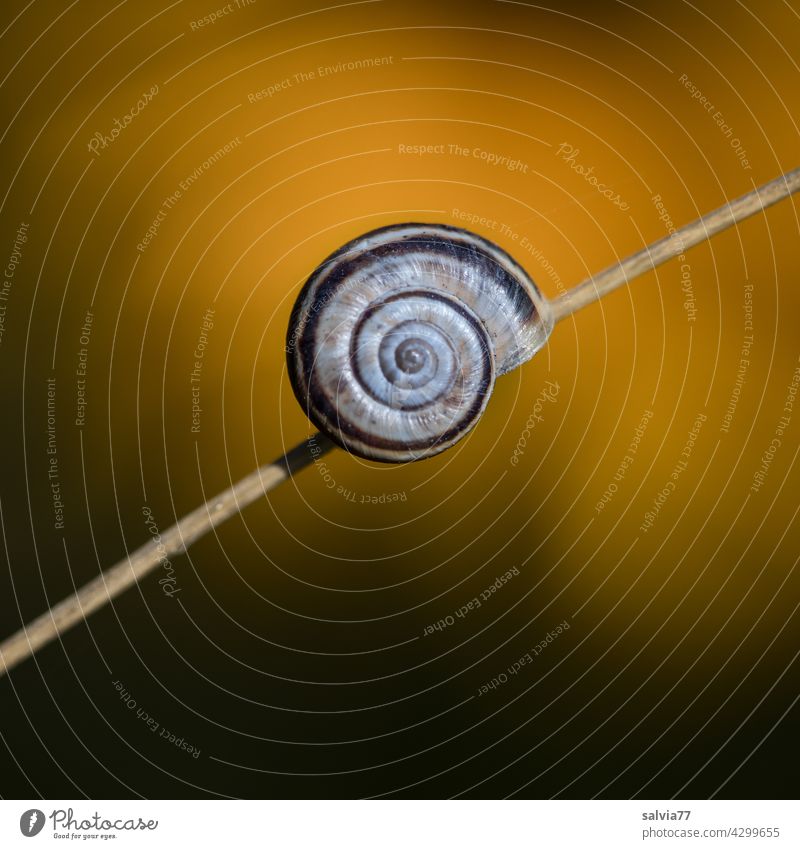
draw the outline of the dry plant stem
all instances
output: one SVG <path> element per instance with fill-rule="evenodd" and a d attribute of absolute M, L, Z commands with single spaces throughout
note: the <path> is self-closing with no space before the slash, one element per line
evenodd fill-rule
<path fill-rule="evenodd" d="M 800 168 L 793 170 L 684 226 L 671 235 L 660 240 L 601 272 L 589 278 L 551 302 L 555 320 L 558 321 L 581 309 L 642 274 L 675 257 L 703 241 L 787 197 L 800 189 Z"/>
<path fill-rule="evenodd" d="M 103 606 L 135 584 L 169 556 L 182 554 L 191 544 L 299 471 L 334 445 L 327 438 L 319 434 L 295 448 L 273 463 L 261 467 L 185 516 L 160 535 L 161 547 L 152 539 L 79 589 L 76 593 L 61 601 L 0 644 L 0 676 Z"/>

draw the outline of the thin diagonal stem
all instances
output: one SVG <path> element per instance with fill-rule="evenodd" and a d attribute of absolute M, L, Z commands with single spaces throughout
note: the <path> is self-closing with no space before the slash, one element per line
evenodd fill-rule
<path fill-rule="evenodd" d="M 603 297 L 610 292 L 706 240 L 718 233 L 782 200 L 800 189 L 800 167 L 771 181 L 709 213 L 603 271 L 587 279 L 551 302 L 555 321 L 559 321 Z"/>
<path fill-rule="evenodd" d="M 324 435 L 317 434 L 272 463 L 259 468 L 185 516 L 161 534 L 159 542 L 152 539 L 119 562 L 101 573 L 70 596 L 59 602 L 0 644 L 0 677 L 21 662 L 138 582 L 171 555 L 181 555 L 194 542 L 268 492 L 287 480 L 334 445 Z"/>

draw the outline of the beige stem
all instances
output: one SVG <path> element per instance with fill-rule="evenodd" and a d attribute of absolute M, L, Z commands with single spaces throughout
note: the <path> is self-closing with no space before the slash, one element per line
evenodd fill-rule
<path fill-rule="evenodd" d="M 587 279 L 551 302 L 555 321 L 559 321 L 597 300 L 636 277 L 681 254 L 701 242 L 772 205 L 800 189 L 800 167 L 771 181 L 679 229 L 674 233 L 648 246 L 618 263 Z"/>
<path fill-rule="evenodd" d="M 80 588 L 76 593 L 61 601 L 0 644 L 0 677 L 44 646 L 136 583 L 171 555 L 181 555 L 192 543 L 295 474 L 333 446 L 328 438 L 318 434 L 270 464 L 261 467 L 185 516 L 161 534 L 160 539 L 152 539 Z"/>

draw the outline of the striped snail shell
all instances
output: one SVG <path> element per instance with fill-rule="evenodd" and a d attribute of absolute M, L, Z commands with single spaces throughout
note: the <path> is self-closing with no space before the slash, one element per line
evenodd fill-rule
<path fill-rule="evenodd" d="M 290 319 L 286 346 L 289 376 L 296 396 L 314 425 L 355 456 L 388 462 L 405 462 L 432 456 L 451 446 L 474 426 L 488 402 L 496 377 L 527 361 L 545 342 L 554 324 L 548 303 L 525 272 L 505 251 L 476 234 L 446 225 L 404 224 L 377 229 L 351 241 L 324 261 L 312 274 L 299 295 Z"/>

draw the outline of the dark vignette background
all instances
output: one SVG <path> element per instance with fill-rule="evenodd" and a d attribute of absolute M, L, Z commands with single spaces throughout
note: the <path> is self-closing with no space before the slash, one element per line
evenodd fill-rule
<path fill-rule="evenodd" d="M 356 796 L 793 797 L 798 794 L 798 409 L 794 409 L 760 487 L 751 488 L 780 421 L 798 362 L 798 217 L 791 201 L 675 261 L 557 328 L 546 351 L 499 383 L 482 423 L 456 450 L 419 465 L 385 468 L 335 453 L 174 561 L 175 585 L 150 579 L 0 681 L 0 793 L 6 797 Z M 217 21 L 197 22 L 220 8 L 206 2 L 4 2 L 1 12 L 0 253 L 6 277 L 0 357 L 2 416 L 0 638 L 148 539 L 144 506 L 161 527 L 310 432 L 285 380 L 283 338 L 293 297 L 317 261 L 361 231 L 411 218 L 470 225 L 517 256 L 550 296 L 668 231 L 663 211 L 678 225 L 800 163 L 800 8 L 796 3 L 450 2 L 231 3 Z M 477 695 L 565 620 L 570 625 L 506 683 Z M 645 521 L 703 415 L 686 467 L 648 529 Z M 92 152 L 90 140 L 107 135 L 154 86 L 152 100 L 111 140 Z M 463 619 L 453 614 L 510 570 L 512 578 Z M 587 169 L 619 196 L 614 204 L 573 167 Z M 632 462 L 619 471 L 643 417 L 648 422 Z M 190 380 L 199 340 L 205 343 L 196 397 Z M 548 380 L 559 389 L 531 420 Z M 64 505 L 62 529 L 52 503 L 55 479 Z M 406 144 L 442 146 L 423 156 L 406 152 Z M 85 420 L 77 425 L 79 387 L 86 392 Z M 742 344 L 752 334 L 748 365 L 740 366 Z M 48 378 L 54 387 L 48 432 Z"/>

